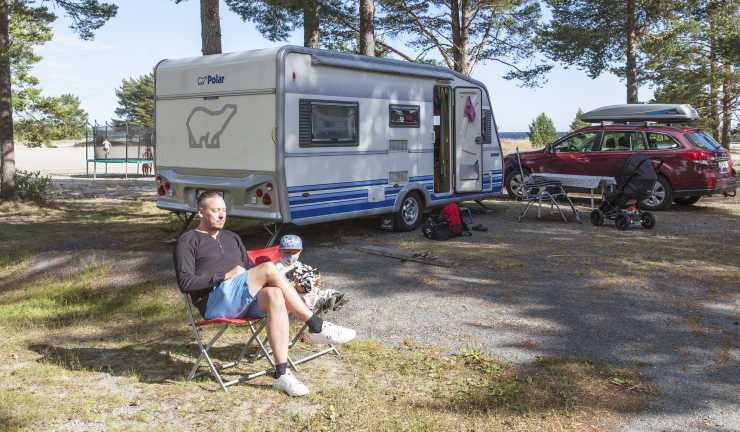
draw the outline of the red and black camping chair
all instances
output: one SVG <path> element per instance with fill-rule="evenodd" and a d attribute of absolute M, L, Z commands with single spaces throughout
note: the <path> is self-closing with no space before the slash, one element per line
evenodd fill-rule
<path fill-rule="evenodd" d="M 230 386 L 240 382 L 248 381 L 267 374 L 274 370 L 275 365 L 271 357 L 272 350 L 267 347 L 267 337 L 260 336 L 266 329 L 266 317 L 217 318 L 197 320 L 192 302 L 189 294 L 181 291 L 186 307 L 187 315 L 199 348 L 199 355 L 188 376 L 188 380 L 210 373 L 216 380 L 224 391 Z M 235 360 L 217 366 L 209 352 L 217 341 L 231 328 L 246 327 L 249 331 L 250 336 Z M 241 375 L 237 378 L 229 381 L 224 381 L 221 372 L 227 369 L 234 368 L 245 362 L 253 363 L 262 358 L 266 359 L 269 364 L 267 368 Z M 279 245 L 258 250 L 246 251 L 251 263 L 257 265 L 268 261 L 275 262 L 280 259 Z M 329 347 L 296 360 L 288 356 L 289 367 L 296 370 L 298 365 L 309 361 L 329 353 L 340 354 L 332 344 Z M 202 329 L 212 326 L 221 327 L 206 344 Z M 289 342 L 289 349 L 295 345 L 307 328 L 305 323 Z M 200 366 L 205 358 L 208 370 L 199 371 Z"/>

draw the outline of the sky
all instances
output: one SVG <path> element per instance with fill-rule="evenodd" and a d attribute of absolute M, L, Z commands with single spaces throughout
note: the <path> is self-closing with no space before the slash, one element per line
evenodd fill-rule
<path fill-rule="evenodd" d="M 54 23 L 55 38 L 36 50 L 43 58 L 32 71 L 40 80 L 45 95 L 50 96 L 70 93 L 79 96 L 91 119 L 101 124 L 114 118 L 117 101 L 115 94 L 123 79 L 139 76 L 151 71 L 159 60 L 201 55 L 199 0 L 188 0 L 178 5 L 171 0 L 118 0 L 118 15 L 97 31 L 94 41 L 81 41 L 69 28 L 70 22 L 58 8 L 59 19 Z M 526 131 L 529 123 L 543 111 L 551 118 L 559 131 L 566 131 L 579 107 L 585 111 L 606 105 L 624 103 L 626 94 L 624 82 L 609 73 L 593 80 L 584 73 L 574 68 L 566 69 L 557 65 L 548 75 L 547 83 L 535 89 L 519 87 L 516 82 L 502 79 L 507 70 L 495 61 L 477 67 L 472 76 L 486 85 L 492 97 L 493 109 L 499 131 L 504 132 Z M 287 42 L 273 43 L 262 37 L 252 23 L 245 23 L 221 2 L 222 48 L 224 52 L 241 51 L 286 44 L 302 45 L 302 31 L 295 32 Z M 639 100 L 649 100 L 653 93 L 648 87 L 641 87 Z M 402 47 L 402 41 L 391 41 L 397 47 Z"/>

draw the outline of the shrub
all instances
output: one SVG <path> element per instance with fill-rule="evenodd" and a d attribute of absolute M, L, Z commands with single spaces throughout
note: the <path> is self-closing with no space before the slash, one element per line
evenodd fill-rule
<path fill-rule="evenodd" d="M 30 200 L 39 203 L 46 201 L 51 193 L 51 189 L 52 181 L 50 176 L 43 175 L 38 171 L 32 172 L 30 171 L 16 170 L 15 179 L 18 196 L 22 199 Z"/>

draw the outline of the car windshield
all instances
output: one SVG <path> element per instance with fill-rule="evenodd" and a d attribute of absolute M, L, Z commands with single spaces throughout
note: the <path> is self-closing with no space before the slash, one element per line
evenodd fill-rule
<path fill-rule="evenodd" d="M 718 150 L 722 147 L 712 136 L 703 131 L 700 130 L 692 132 L 686 133 L 686 136 L 693 145 L 704 149 L 711 150 Z"/>

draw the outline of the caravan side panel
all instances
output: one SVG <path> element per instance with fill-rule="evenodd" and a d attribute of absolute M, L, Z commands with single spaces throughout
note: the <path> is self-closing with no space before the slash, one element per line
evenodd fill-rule
<path fill-rule="evenodd" d="M 435 79 L 393 75 L 374 72 L 313 65 L 309 54 L 293 53 L 287 56 L 285 70 L 286 89 L 284 97 L 285 109 L 285 138 L 284 142 L 285 174 L 289 198 L 289 209 L 292 222 L 300 224 L 394 211 L 398 196 L 410 187 L 423 191 L 427 201 L 433 185 L 433 155 L 432 98 Z M 358 142 L 350 145 L 301 146 L 300 127 L 300 101 L 336 102 L 356 104 L 359 111 Z M 419 107 L 421 123 L 418 128 L 389 128 L 389 108 L 391 104 Z"/>

